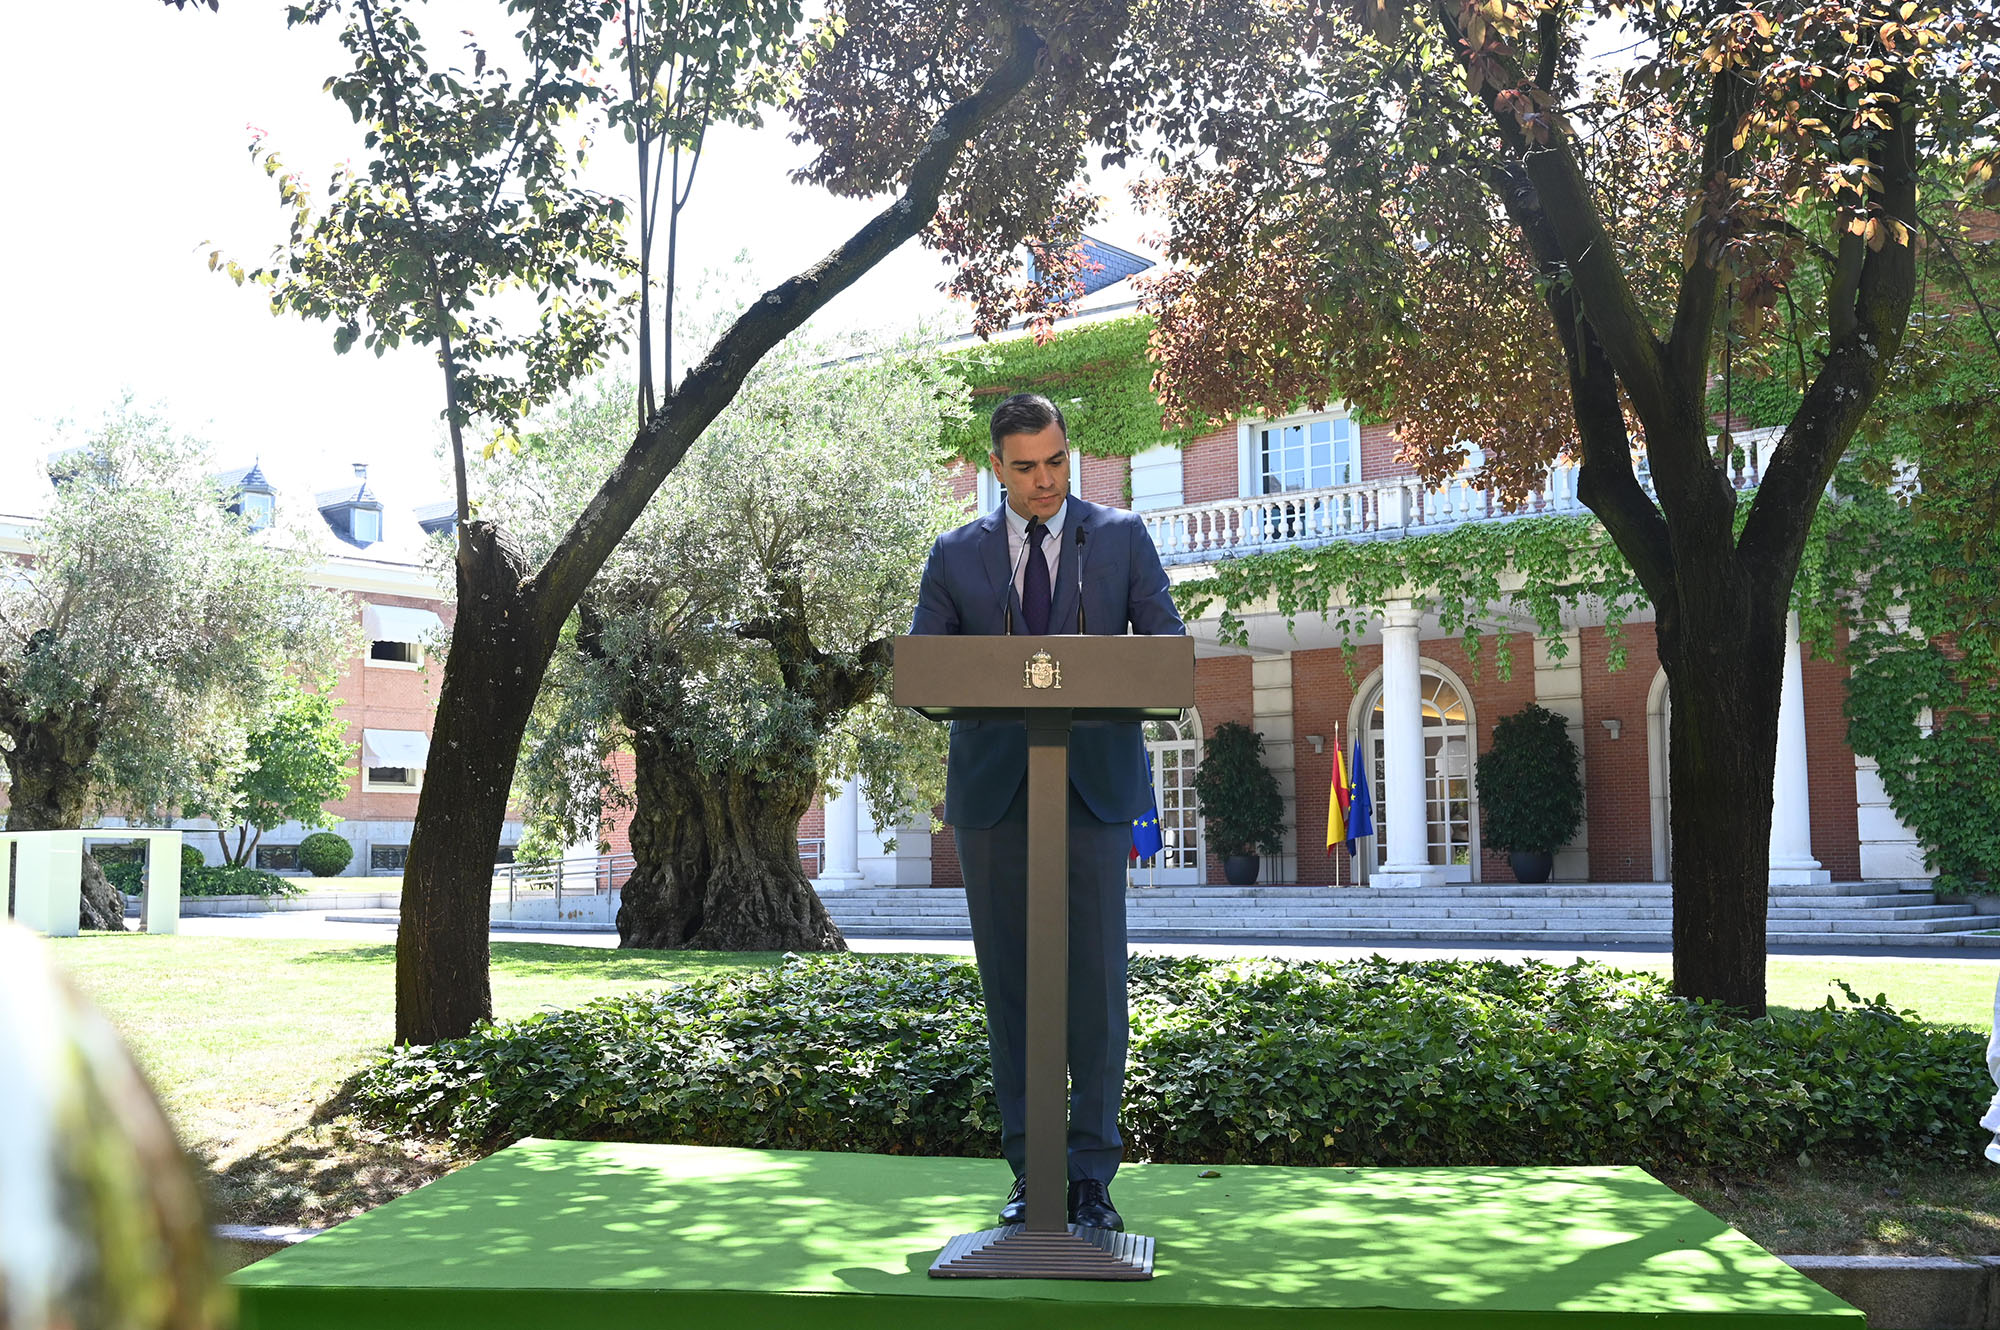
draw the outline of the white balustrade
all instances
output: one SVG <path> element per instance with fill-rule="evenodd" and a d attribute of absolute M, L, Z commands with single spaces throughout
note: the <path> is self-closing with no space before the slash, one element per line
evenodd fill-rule
<path fill-rule="evenodd" d="M 1141 516 L 1164 562 L 1189 563 L 1378 534 L 1438 530 L 1468 522 L 1587 511 L 1577 496 L 1579 466 L 1570 462 L 1551 465 L 1542 485 L 1514 504 L 1505 504 L 1496 492 L 1456 479 L 1434 487 L 1413 476 L 1395 476 L 1377 482 L 1222 500 L 1146 511 Z M 1733 485 L 1739 488 L 1755 487 L 1782 431 L 1766 429 L 1739 434 L 1728 464 Z M 1635 461 L 1641 487 L 1650 495 L 1655 491 L 1648 461 L 1643 452 Z"/>

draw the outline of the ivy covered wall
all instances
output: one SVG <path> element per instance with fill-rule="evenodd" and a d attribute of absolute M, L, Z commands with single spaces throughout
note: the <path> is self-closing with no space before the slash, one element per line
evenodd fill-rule
<path fill-rule="evenodd" d="M 1217 426 L 1205 421 L 1180 430 L 1166 426 L 1152 388 L 1153 364 L 1146 353 L 1153 320 L 1143 316 L 1130 316 L 1064 330 L 1039 343 L 1032 336 L 979 345 L 948 354 L 968 386 L 972 415 L 945 430 L 944 445 L 950 454 L 979 464 L 989 451 L 989 422 L 993 410 L 1008 394 L 1032 391 L 1051 398 L 1064 413 L 1072 446 L 1090 457 L 1130 456 L 1164 443 L 1179 447 Z"/>

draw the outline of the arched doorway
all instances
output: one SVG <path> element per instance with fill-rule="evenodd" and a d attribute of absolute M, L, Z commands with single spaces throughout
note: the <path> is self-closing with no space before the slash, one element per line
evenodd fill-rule
<path fill-rule="evenodd" d="M 1456 679 L 1426 660 L 1422 669 L 1420 692 L 1423 717 L 1428 863 L 1444 868 L 1446 882 L 1469 882 L 1475 880 L 1474 814 L 1472 713 L 1469 698 Z M 1388 811 L 1384 797 L 1386 770 L 1381 679 L 1377 673 L 1364 706 L 1375 830 L 1372 864 L 1378 868 L 1388 860 Z"/>
<path fill-rule="evenodd" d="M 1157 857 L 1134 864 L 1133 881 L 1148 885 L 1194 885 L 1205 881 L 1205 838 L 1193 784 L 1194 769 L 1200 758 L 1200 722 L 1192 709 L 1179 721 L 1148 721 L 1145 726 L 1146 747 L 1151 766 L 1163 846 Z"/>

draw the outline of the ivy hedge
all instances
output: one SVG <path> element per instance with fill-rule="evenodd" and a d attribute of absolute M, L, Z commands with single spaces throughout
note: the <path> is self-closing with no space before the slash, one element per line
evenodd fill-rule
<path fill-rule="evenodd" d="M 1878 999 L 1749 1021 L 1669 994 L 1664 979 L 1592 965 L 1449 961 L 1279 962 L 1137 957 L 1131 963 L 1132 1046 L 1123 1125 L 1132 1159 L 1291 1164 L 1621 1164 L 1747 1168 L 1801 1154 L 1891 1156 L 1974 1163 L 1985 1140 L 1974 1119 L 1989 1095 L 1981 1032 L 1926 1026 Z M 995 1156 L 999 1140 L 976 971 L 967 961 L 908 957 L 788 958 L 776 968 L 630 994 L 478 1030 L 469 1037 L 398 1052 L 358 1078 L 355 1101 L 361 1116 L 379 1126 L 484 1146 L 525 1135 L 911 1154 Z"/>

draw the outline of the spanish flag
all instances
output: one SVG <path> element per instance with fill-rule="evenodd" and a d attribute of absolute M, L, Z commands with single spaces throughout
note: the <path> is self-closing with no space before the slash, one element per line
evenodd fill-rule
<path fill-rule="evenodd" d="M 1327 849 L 1330 851 L 1347 840 L 1346 820 L 1352 797 L 1350 779 L 1345 757 L 1336 745 L 1330 790 L 1327 826 Z"/>

